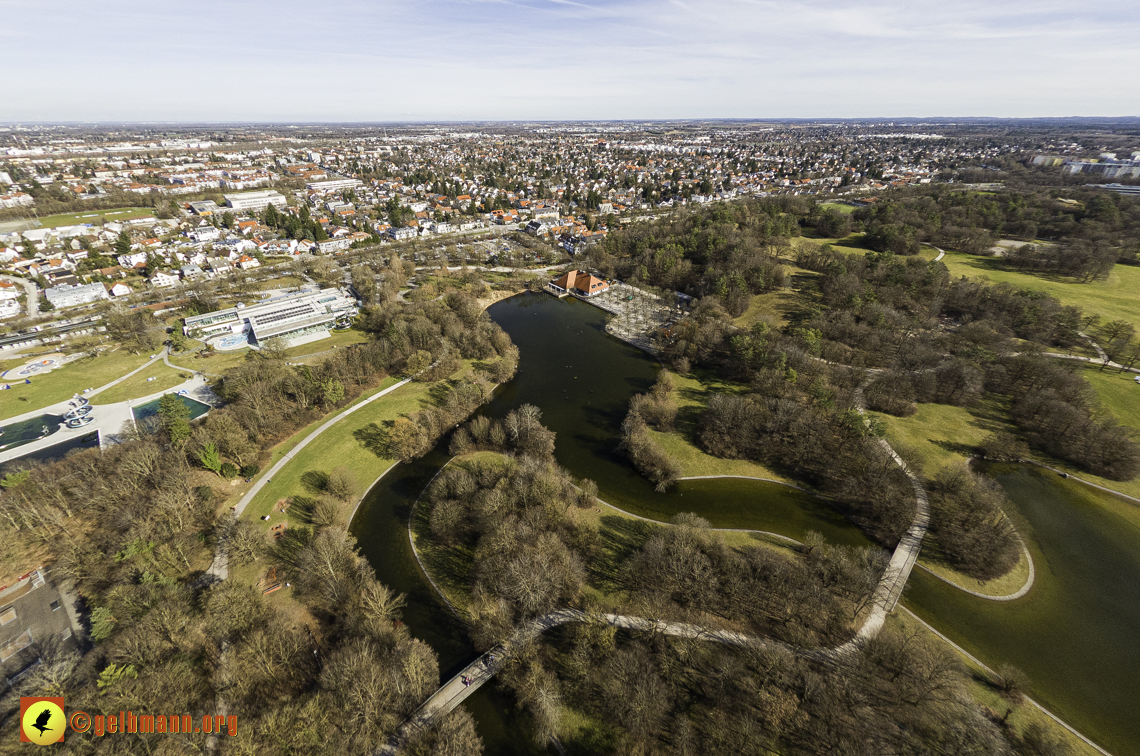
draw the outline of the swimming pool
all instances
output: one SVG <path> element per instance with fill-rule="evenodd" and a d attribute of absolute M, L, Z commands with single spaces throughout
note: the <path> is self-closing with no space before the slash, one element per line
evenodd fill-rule
<path fill-rule="evenodd" d="M 136 422 L 142 422 L 157 415 L 161 397 L 139 405 L 132 408 L 132 413 Z M 178 397 L 189 410 L 191 420 L 198 418 L 207 413 L 211 408 L 211 406 L 193 399 L 187 396 L 180 396 Z"/>
<path fill-rule="evenodd" d="M 221 337 L 215 343 L 215 347 L 219 350 L 231 350 L 249 346 L 249 336 L 245 333 Z"/>
<path fill-rule="evenodd" d="M 3 432 L 0 436 L 0 451 L 9 450 L 40 439 L 55 432 L 61 426 L 61 420 L 59 416 L 49 415 L 44 415 L 13 423 L 6 423 L 0 427 Z"/>

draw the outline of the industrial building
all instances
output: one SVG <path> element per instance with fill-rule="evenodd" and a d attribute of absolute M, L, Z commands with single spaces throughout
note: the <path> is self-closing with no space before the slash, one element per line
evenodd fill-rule
<path fill-rule="evenodd" d="M 304 291 L 277 297 L 252 305 L 242 305 L 184 319 L 184 331 L 191 337 L 212 344 L 217 350 L 230 350 L 259 345 L 271 338 L 282 338 L 290 347 L 327 337 L 339 320 L 346 320 L 357 315 L 356 300 L 344 289 L 329 288 L 317 291 Z"/>

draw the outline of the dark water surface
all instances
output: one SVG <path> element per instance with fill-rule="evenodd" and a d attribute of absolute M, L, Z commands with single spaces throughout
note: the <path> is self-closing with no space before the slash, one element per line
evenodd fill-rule
<path fill-rule="evenodd" d="M 691 481 L 666 494 L 659 494 L 631 468 L 617 450 L 621 426 L 632 394 L 649 390 L 660 367 L 654 358 L 604 332 L 605 312 L 573 299 L 559 300 L 544 294 L 523 294 L 493 305 L 488 314 L 508 333 L 521 352 L 517 378 L 497 390 L 495 398 L 480 412 L 496 418 L 528 402 L 542 408 L 542 423 L 557 433 L 556 458 L 574 476 L 594 479 L 604 500 L 640 515 L 666 520 L 677 512 L 696 511 L 717 526 L 763 529 L 801 539 L 808 529 L 819 531 L 832 542 L 863 545 L 867 538 L 831 509 L 812 497 L 779 484 L 731 480 Z M 414 635 L 432 646 L 439 656 L 442 676 L 448 678 L 475 657 L 464 628 L 438 600 L 414 560 L 406 531 L 410 507 L 449 455 L 440 447 L 423 459 L 396 467 L 367 494 L 350 528 L 382 581 L 408 597 L 402 617 Z M 502 696 L 485 687 L 466 704 L 476 717 L 489 754 L 540 753 L 519 730 L 522 725 Z"/>
<path fill-rule="evenodd" d="M 1110 496 L 1036 468 L 1005 466 L 990 471 L 1007 492 L 1022 519 L 1021 529 L 1035 561 L 1036 580 L 1030 593 L 1015 602 L 993 602 L 971 597 L 916 569 L 908 583 L 903 602 L 925 619 L 994 669 L 1003 663 L 1013 664 L 1029 675 L 1035 699 L 1116 756 L 1140 756 L 1140 527 L 1115 511 L 1122 504 Z"/>
<path fill-rule="evenodd" d="M 1101 495 L 1032 469 L 1014 469 L 996 475 L 1018 507 L 1037 568 L 1037 584 L 1027 597 L 1006 603 L 977 600 L 916 570 L 909 583 L 904 601 L 919 615 L 995 668 L 1007 660 L 1024 670 L 1032 681 L 1035 698 L 1118 756 L 1140 756 L 1140 536 L 1136 525 L 1105 508 Z M 497 418 L 525 402 L 542 408 L 542 423 L 557 433 L 556 458 L 574 476 L 594 479 L 604 500 L 642 516 L 665 520 L 679 512 L 694 511 L 720 527 L 761 529 L 801 539 L 807 530 L 818 530 L 832 543 L 867 545 L 866 537 L 824 503 L 783 485 L 730 479 L 684 482 L 668 494 L 659 494 L 628 465 L 616 448 L 630 397 L 651 387 L 659 367 L 654 358 L 604 333 L 605 313 L 575 299 L 557 300 L 545 294 L 524 294 L 493 305 L 488 312 L 520 348 L 520 373 L 481 412 Z M 412 633 L 436 649 L 445 679 L 474 658 L 464 629 L 435 596 L 412 557 L 407 534 L 408 509 L 448 456 L 439 448 L 423 459 L 394 469 L 366 495 L 351 529 L 383 582 L 408 595 L 404 618 Z M 541 753 L 520 730 L 523 725 L 504 698 L 486 687 L 466 704 L 476 717 L 489 754 Z"/>

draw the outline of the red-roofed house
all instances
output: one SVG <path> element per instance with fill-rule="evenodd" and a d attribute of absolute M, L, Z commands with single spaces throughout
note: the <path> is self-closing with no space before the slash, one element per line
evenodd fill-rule
<path fill-rule="evenodd" d="M 572 270 L 552 282 L 552 286 L 567 292 L 589 297 L 602 293 L 609 288 L 608 283 L 584 271 Z"/>

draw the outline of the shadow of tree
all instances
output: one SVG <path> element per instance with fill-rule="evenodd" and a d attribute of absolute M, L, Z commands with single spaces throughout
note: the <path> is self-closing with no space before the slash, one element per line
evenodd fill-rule
<path fill-rule="evenodd" d="M 306 472 L 301 476 L 300 481 L 304 487 L 313 493 L 320 493 L 324 492 L 327 486 L 329 478 L 328 474 L 322 471 L 316 470 L 311 470 Z"/>
<path fill-rule="evenodd" d="M 960 443 L 948 440 L 928 439 L 932 444 L 950 452 L 964 456 L 969 457 L 973 455 L 978 451 L 977 447 L 969 444 Z"/>
<path fill-rule="evenodd" d="M 598 553 L 595 559 L 591 560 L 588 570 L 590 583 L 600 590 L 607 592 L 623 589 L 622 566 L 636 550 L 640 548 L 657 527 L 651 523 L 610 515 L 603 515 L 600 520 Z"/>
<path fill-rule="evenodd" d="M 293 520 L 308 524 L 313 524 L 313 514 L 318 500 L 314 498 L 301 496 L 294 496 L 289 498 L 289 507 L 286 511 L 286 516 Z"/>
<path fill-rule="evenodd" d="M 390 430 L 394 425 L 394 421 L 384 421 L 382 426 L 374 422 L 368 424 L 353 431 L 353 437 L 362 447 L 376 456 L 383 458 L 389 456 L 389 445 Z"/>
<path fill-rule="evenodd" d="M 277 538 L 270 551 L 271 557 L 290 567 L 296 567 L 298 562 L 298 555 L 312 543 L 313 531 L 306 527 L 291 527 L 286 530 Z"/>

